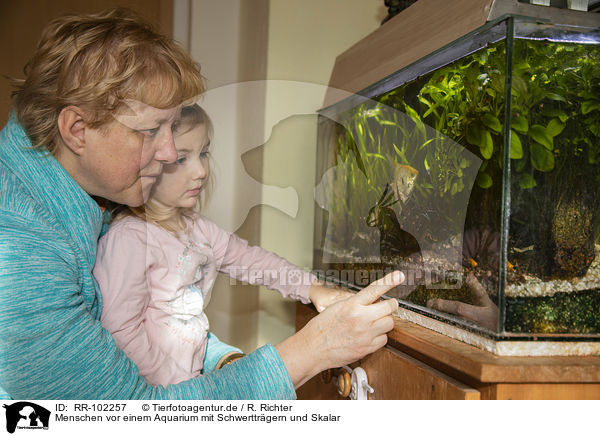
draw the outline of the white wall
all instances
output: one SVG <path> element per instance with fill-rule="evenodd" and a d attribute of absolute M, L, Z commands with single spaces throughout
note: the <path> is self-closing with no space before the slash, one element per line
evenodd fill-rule
<path fill-rule="evenodd" d="M 327 85 L 336 56 L 378 28 L 387 13 L 383 0 L 272 0 L 270 4 L 269 18 L 268 79 L 296 81 L 320 85 Z M 303 267 L 312 267 L 314 201 L 316 141 L 316 116 L 299 116 L 280 123 L 275 128 L 264 149 L 263 182 L 292 186 L 298 193 L 299 203 L 297 216 L 292 218 L 276 209 L 268 207 L 263 208 L 261 226 L 261 246 L 278 254 Z M 271 291 L 261 288 L 259 323 L 259 345 L 265 342 L 275 343 L 294 333 L 295 310 L 293 302 L 284 300 Z M 325 87 L 298 84 L 288 87 L 297 92 L 282 93 L 280 83 L 267 87 L 266 130 L 269 135 L 269 126 L 281 119 L 281 114 L 289 110 L 291 105 L 317 110 L 323 102 Z M 263 202 L 270 202 L 269 194 L 263 190 Z"/>
<path fill-rule="evenodd" d="M 290 98 L 275 85 L 266 88 L 231 85 L 249 80 L 270 79 L 304 82 L 315 85 L 293 96 L 296 105 L 315 111 L 323 101 L 324 91 L 337 55 L 378 27 L 386 12 L 381 0 L 174 0 L 174 37 L 189 48 L 193 58 L 201 64 L 210 91 L 202 101 L 216 122 L 213 153 L 216 185 L 205 213 L 220 225 L 304 267 L 311 267 L 312 256 L 313 202 L 316 126 L 313 117 L 299 117 L 277 124 L 271 137 L 270 125 L 279 121 L 281 114 L 290 109 Z M 260 290 L 260 300 L 256 288 L 244 286 L 230 286 L 227 278 L 221 277 L 216 283 L 208 313 L 212 329 L 223 340 L 249 350 L 268 342 L 275 343 L 294 333 L 294 303 L 285 301 L 272 291 Z M 280 211 L 285 207 L 253 206 L 263 204 L 282 205 L 281 198 L 289 198 L 290 191 L 282 191 L 276 187 L 293 187 L 298 194 L 298 214 L 294 219 Z M 254 147 L 265 142 L 265 136 L 269 138 L 264 147 Z"/>
<path fill-rule="evenodd" d="M 248 214 L 249 205 L 260 204 L 262 193 L 260 183 L 250 184 L 240 157 L 248 146 L 248 139 L 261 144 L 264 137 L 264 89 L 255 89 L 255 93 L 241 92 L 237 84 L 247 80 L 265 76 L 266 66 L 268 0 L 254 0 L 250 2 L 239 0 L 174 0 L 174 36 L 185 46 L 200 65 L 208 90 L 199 102 L 212 118 L 215 130 L 211 148 L 211 170 L 214 174 L 215 184 L 204 211 L 207 216 L 226 230 L 233 231 L 254 244 L 259 244 L 260 214 L 255 212 Z M 215 284 L 207 312 L 212 330 L 223 340 L 249 351 L 256 347 L 258 315 L 258 287 L 231 285 L 229 278 L 221 275 Z M 262 171 L 262 154 L 255 163 Z"/>

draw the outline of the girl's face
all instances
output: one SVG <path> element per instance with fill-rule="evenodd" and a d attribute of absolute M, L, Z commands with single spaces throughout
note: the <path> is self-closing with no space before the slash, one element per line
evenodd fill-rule
<path fill-rule="evenodd" d="M 201 124 L 175 138 L 175 147 L 177 151 L 177 159 L 174 163 L 164 165 L 163 170 L 151 194 L 151 200 L 157 202 L 163 206 L 169 208 L 177 207 L 184 208 L 193 208 L 196 204 L 209 175 L 208 159 L 210 142 L 205 124 Z"/>

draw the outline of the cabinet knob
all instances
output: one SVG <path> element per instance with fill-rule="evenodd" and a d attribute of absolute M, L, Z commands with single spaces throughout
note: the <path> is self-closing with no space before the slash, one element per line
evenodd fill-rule
<path fill-rule="evenodd" d="M 348 397 L 350 394 L 352 386 L 350 373 L 343 371 L 338 375 L 336 384 L 338 393 L 344 398 Z"/>

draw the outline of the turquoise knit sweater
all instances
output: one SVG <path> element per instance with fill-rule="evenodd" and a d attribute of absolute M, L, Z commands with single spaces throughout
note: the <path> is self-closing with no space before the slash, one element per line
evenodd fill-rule
<path fill-rule="evenodd" d="M 203 376 L 166 388 L 150 386 L 139 375 L 136 367 L 115 344 L 110 334 L 101 326 L 100 317 L 102 306 L 101 295 L 91 273 L 94 264 L 97 240 L 102 228 L 102 212 L 92 198 L 84 192 L 51 154 L 31 147 L 31 142 L 13 116 L 0 135 L 0 385 L 12 399 L 295 399 L 295 392 L 287 371 L 275 349 L 269 344 L 218 371 L 211 372 L 226 346 L 211 335 L 204 365 L 206 372 Z"/>

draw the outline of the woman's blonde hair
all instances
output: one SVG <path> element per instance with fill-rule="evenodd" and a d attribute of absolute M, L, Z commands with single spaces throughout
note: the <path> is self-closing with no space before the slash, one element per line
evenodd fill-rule
<path fill-rule="evenodd" d="M 207 180 L 203 183 L 201 195 L 193 208 L 165 208 L 153 201 L 151 196 L 149 200 L 144 205 L 136 207 L 128 207 L 122 210 L 120 215 L 128 216 L 135 216 L 145 221 L 154 223 L 175 234 L 186 229 L 186 225 L 185 218 L 192 218 L 200 213 L 202 206 L 207 200 L 213 184 L 213 173 L 209 171 Z M 175 134 L 175 142 L 177 142 L 177 136 L 184 134 L 201 125 L 205 126 L 208 137 L 212 139 L 213 131 L 213 125 L 211 120 L 206 111 L 196 104 L 182 107 L 181 116 Z"/>
<path fill-rule="evenodd" d="M 123 101 L 133 99 L 158 108 L 167 108 L 175 106 L 198 96 L 205 90 L 199 65 L 172 39 L 159 34 L 151 26 L 130 10 L 118 8 L 97 14 L 64 16 L 53 21 L 45 28 L 35 53 L 25 67 L 25 80 L 15 80 L 16 90 L 13 95 L 16 112 L 19 121 L 36 147 L 44 147 L 54 153 L 59 136 L 58 117 L 62 109 L 71 105 L 83 108 L 91 118 L 86 120 L 94 128 L 100 128 L 112 121 L 112 114 L 121 107 Z"/>

